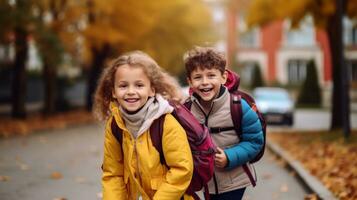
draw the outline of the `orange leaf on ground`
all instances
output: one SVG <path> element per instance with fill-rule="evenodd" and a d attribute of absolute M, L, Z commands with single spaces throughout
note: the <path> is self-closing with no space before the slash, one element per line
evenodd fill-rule
<path fill-rule="evenodd" d="M 280 188 L 280 192 L 288 192 L 288 188 L 287 184 L 282 184 Z"/>
<path fill-rule="evenodd" d="M 318 200 L 318 196 L 315 194 L 308 194 L 310 195 L 306 195 L 304 198 L 304 200 Z"/>
<path fill-rule="evenodd" d="M 299 160 L 305 168 L 318 178 L 336 197 L 343 200 L 346 199 L 357 199 L 357 158 L 357 131 L 352 132 L 351 136 L 347 142 L 344 141 L 342 133 L 332 132 L 313 132 L 308 132 L 271 133 L 268 134 L 267 138 L 280 146 L 288 152 L 295 159 Z M 305 199 L 317 199 L 308 195 Z"/>
<path fill-rule="evenodd" d="M 0 175 L 0 181 L 5 182 L 10 180 L 10 177 L 8 176 L 4 176 Z"/>
<path fill-rule="evenodd" d="M 59 198 L 55 198 L 52 200 L 67 200 L 67 198 L 61 197 L 57 197 Z"/>
<path fill-rule="evenodd" d="M 27 135 L 34 132 L 44 130 L 64 128 L 70 125 L 81 124 L 90 122 L 94 122 L 94 118 L 93 118 L 91 113 L 84 110 L 76 110 L 72 111 L 56 114 L 52 116 L 45 117 L 40 114 L 35 114 L 30 116 L 24 120 L 16 120 L 9 117 L 0 117 L 0 137 L 9 137 L 15 135 Z"/>
<path fill-rule="evenodd" d="M 57 172 L 53 172 L 51 175 L 51 178 L 57 180 L 62 178 L 63 177 L 61 173 Z"/>

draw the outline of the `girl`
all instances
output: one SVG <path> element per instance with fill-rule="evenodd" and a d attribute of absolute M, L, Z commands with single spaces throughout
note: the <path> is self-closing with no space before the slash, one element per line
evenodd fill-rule
<path fill-rule="evenodd" d="M 184 194 L 189 185 L 193 171 L 193 163 L 189 145 L 185 132 L 181 126 L 171 114 L 173 109 L 164 98 L 180 100 L 181 96 L 177 81 L 162 70 L 153 59 L 143 52 L 136 51 L 121 56 L 115 60 L 112 65 L 103 71 L 95 96 L 95 114 L 101 119 L 107 119 L 105 133 L 103 171 L 102 182 L 104 200 L 149 199 L 171 200 L 178 199 L 192 199 Z M 162 146 L 166 161 L 166 165 L 161 165 L 159 153 L 152 144 L 149 133 L 149 128 L 153 121 L 161 116 L 165 115 Z M 119 128 L 123 130 L 122 135 L 122 143 L 118 142 L 112 134 L 111 125 L 111 120 L 115 120 Z"/>

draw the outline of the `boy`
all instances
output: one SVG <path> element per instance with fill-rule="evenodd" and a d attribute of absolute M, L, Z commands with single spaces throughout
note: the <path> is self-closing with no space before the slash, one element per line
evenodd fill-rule
<path fill-rule="evenodd" d="M 264 141 L 262 127 L 257 115 L 250 107 L 244 99 L 241 99 L 242 111 L 242 135 L 238 138 L 237 134 L 234 130 L 233 122 L 231 117 L 230 100 L 230 94 L 227 88 L 223 84 L 227 81 L 226 62 L 225 56 L 213 48 L 205 47 L 196 47 L 185 54 L 184 60 L 188 83 L 192 91 L 192 95 L 190 96 L 191 106 L 190 110 L 196 118 L 210 128 L 212 137 L 217 146 L 217 152 L 215 158 L 215 173 L 213 178 L 208 184 L 210 196 L 213 200 L 217 199 L 222 200 L 241 199 L 244 193 L 246 187 L 252 184 L 242 165 L 247 164 L 249 170 L 256 181 L 256 177 L 253 165 L 249 165 L 249 161 L 257 155 L 262 147 Z"/>

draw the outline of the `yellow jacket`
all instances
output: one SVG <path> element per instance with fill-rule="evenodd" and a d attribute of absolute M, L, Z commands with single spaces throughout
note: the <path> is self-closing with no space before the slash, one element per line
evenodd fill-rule
<path fill-rule="evenodd" d="M 103 185 L 103 200 L 137 200 L 140 194 L 143 200 L 147 200 L 151 199 L 158 200 L 179 200 L 185 192 L 191 180 L 193 171 L 193 163 L 190 149 L 185 132 L 181 126 L 171 114 L 166 114 L 163 130 L 162 143 L 163 150 L 168 168 L 160 163 L 160 157 L 158 152 L 152 144 L 148 129 L 136 139 L 129 133 L 125 126 L 122 118 L 120 117 L 118 109 L 113 112 L 115 117 L 107 121 L 105 132 L 104 153 L 102 185 Z M 117 124 L 123 131 L 123 148 L 112 134 L 110 125 L 112 119 L 116 120 Z M 191 196 L 185 195 L 184 199 L 193 199 Z"/>

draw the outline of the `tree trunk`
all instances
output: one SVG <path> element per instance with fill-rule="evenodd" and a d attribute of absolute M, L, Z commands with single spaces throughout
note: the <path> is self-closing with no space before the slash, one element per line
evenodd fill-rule
<path fill-rule="evenodd" d="M 45 87 L 45 103 L 43 112 L 45 116 L 48 116 L 54 114 L 56 110 L 56 96 L 57 92 L 56 87 L 56 73 L 55 68 L 54 66 L 50 66 L 48 62 L 45 59 L 44 62 L 44 71 L 43 75 Z"/>
<path fill-rule="evenodd" d="M 26 29 L 22 27 L 17 27 L 15 30 L 15 38 L 16 36 L 15 45 L 15 54 L 14 71 L 12 83 L 12 116 L 15 118 L 26 118 L 25 100 L 26 102 L 26 71 L 25 66 L 28 55 L 28 43 L 27 41 L 28 33 Z"/>
<path fill-rule="evenodd" d="M 334 15 L 330 17 L 327 28 L 328 35 L 332 58 L 333 74 L 333 82 L 332 103 L 332 107 L 331 130 L 344 128 L 345 132 L 350 127 L 349 118 L 349 91 L 348 82 L 345 65 L 344 58 L 344 49 L 342 33 L 343 33 L 342 19 L 343 13 L 342 5 L 340 4 L 340 0 L 336 0 L 336 11 Z"/>
<path fill-rule="evenodd" d="M 92 111 L 93 101 L 93 97 L 97 84 L 97 82 L 99 78 L 104 67 L 105 61 L 108 57 L 110 54 L 110 45 L 106 44 L 101 48 L 100 49 L 93 47 L 91 50 L 94 57 L 94 59 L 92 63 L 92 65 L 89 70 L 88 79 L 88 85 L 86 107 L 88 111 Z"/>

